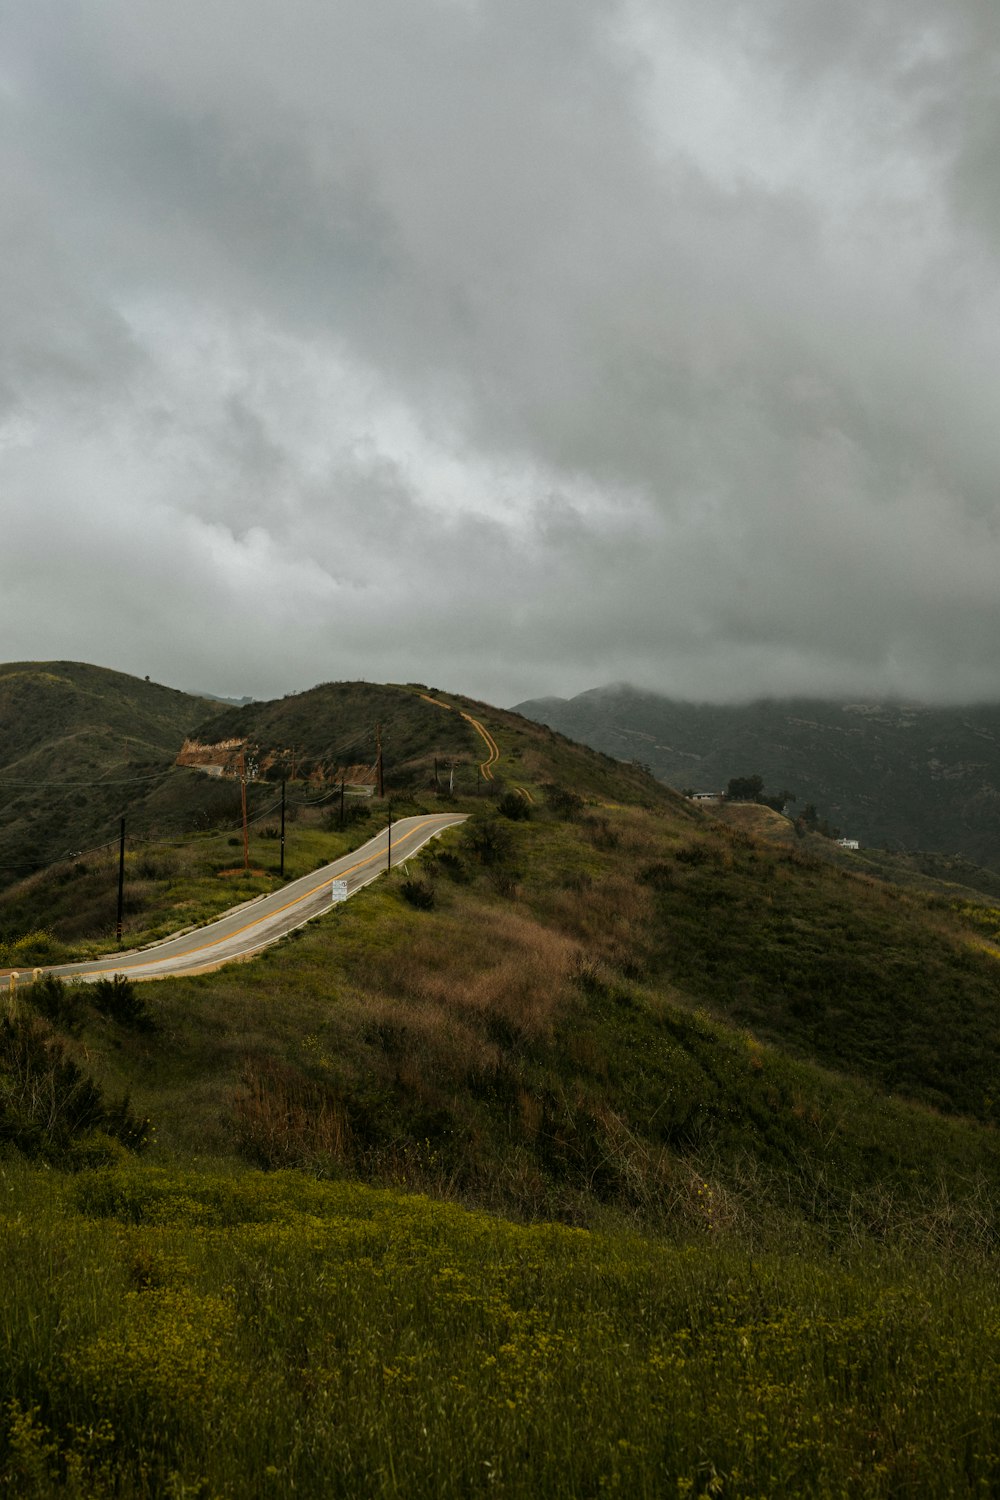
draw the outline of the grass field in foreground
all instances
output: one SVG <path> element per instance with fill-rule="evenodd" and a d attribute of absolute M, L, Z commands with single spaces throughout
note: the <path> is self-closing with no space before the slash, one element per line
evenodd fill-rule
<path fill-rule="evenodd" d="M 498 1494 L 509 1496 L 935 1496 L 995 1493 L 1000 1471 L 1000 1298 L 991 1284 L 935 1259 L 908 1266 L 877 1248 L 840 1262 L 747 1253 L 710 1230 L 685 1245 L 543 1225 L 524 1227 L 423 1198 L 288 1174 L 199 1175 L 131 1166 L 64 1179 L 9 1164 L 0 1169 L 3 1373 L 0 1377 L 0 1478 L 17 1496 L 396 1496 Z"/>

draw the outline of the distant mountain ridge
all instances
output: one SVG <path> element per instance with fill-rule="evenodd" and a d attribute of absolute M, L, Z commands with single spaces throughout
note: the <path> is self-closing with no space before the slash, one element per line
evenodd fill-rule
<path fill-rule="evenodd" d="M 939 707 L 903 702 L 840 701 L 824 699 L 764 699 L 742 705 L 696 704 L 618 684 L 586 691 L 572 698 L 545 697 L 518 704 L 515 710 L 609 755 L 646 764 L 658 778 L 677 789 L 722 790 L 733 776 L 761 774 L 770 790 L 788 789 L 798 797 L 791 811 L 812 801 L 828 820 L 863 843 L 898 850 L 919 849 L 959 854 L 979 865 L 1000 869 L 1000 703 Z"/>

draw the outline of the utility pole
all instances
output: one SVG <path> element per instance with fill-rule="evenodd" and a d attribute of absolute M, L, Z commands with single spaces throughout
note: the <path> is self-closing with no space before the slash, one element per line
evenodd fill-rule
<path fill-rule="evenodd" d="M 392 834 L 392 811 L 390 806 L 388 817 L 388 835 L 387 858 L 387 871 L 391 870 Z"/>
<path fill-rule="evenodd" d="M 243 833 L 244 859 L 244 871 L 249 870 L 248 843 L 247 808 L 246 795 L 246 774 L 244 749 L 240 749 L 240 766 L 241 798 Z"/>
<path fill-rule="evenodd" d="M 342 774 L 340 786 L 340 806 L 339 827 L 342 832 L 345 825 L 345 779 Z"/>
<path fill-rule="evenodd" d="M 383 756 L 381 736 L 381 724 L 376 724 L 376 738 L 377 756 L 376 761 L 377 783 L 377 794 L 380 799 L 384 797 L 383 760 Z"/>
<path fill-rule="evenodd" d="M 436 791 L 440 791 L 438 772 L 438 760 L 436 756 L 434 759 L 434 783 Z"/>
<path fill-rule="evenodd" d="M 120 838 L 116 934 L 116 940 L 119 945 L 122 940 L 123 918 L 124 872 L 125 844 L 125 819 L 122 815 L 120 822 Z"/>
<path fill-rule="evenodd" d="M 285 823 L 286 801 L 286 782 L 283 777 L 281 785 L 281 812 L 280 835 L 280 877 L 284 879 L 285 867 Z"/>

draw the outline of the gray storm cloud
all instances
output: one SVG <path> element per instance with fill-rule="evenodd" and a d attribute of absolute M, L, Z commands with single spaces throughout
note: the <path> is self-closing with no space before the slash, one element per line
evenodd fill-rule
<path fill-rule="evenodd" d="M 89 7 L 11 0 L 0 16 L 0 486 L 7 566 L 0 606 L 5 658 L 78 656 L 187 686 L 268 696 L 339 676 L 431 681 L 502 702 L 624 679 L 680 695 L 721 698 L 761 693 L 897 694 L 952 699 L 998 696 L 1000 393 L 998 48 L 986 9 L 972 1 L 821 5 L 805 0 L 673 4 L 427 0 L 278 5 L 257 0 L 107 0 Z"/>

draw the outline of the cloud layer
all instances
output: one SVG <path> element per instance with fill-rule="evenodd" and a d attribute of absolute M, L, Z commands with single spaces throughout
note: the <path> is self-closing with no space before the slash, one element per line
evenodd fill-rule
<path fill-rule="evenodd" d="M 571 0 L 305 0 L 286 7 L 257 0 L 104 0 L 90 7 L 11 0 L 0 17 L 0 486 L 6 565 L 0 607 L 4 659 L 74 656 L 188 687 L 269 696 L 337 677 L 428 681 L 502 702 L 624 679 L 686 697 L 798 692 L 956 699 L 999 696 L 1000 234 L 998 51 L 988 9 L 976 0 L 754 1 L 737 12 L 717 0 L 651 5 Z"/>

